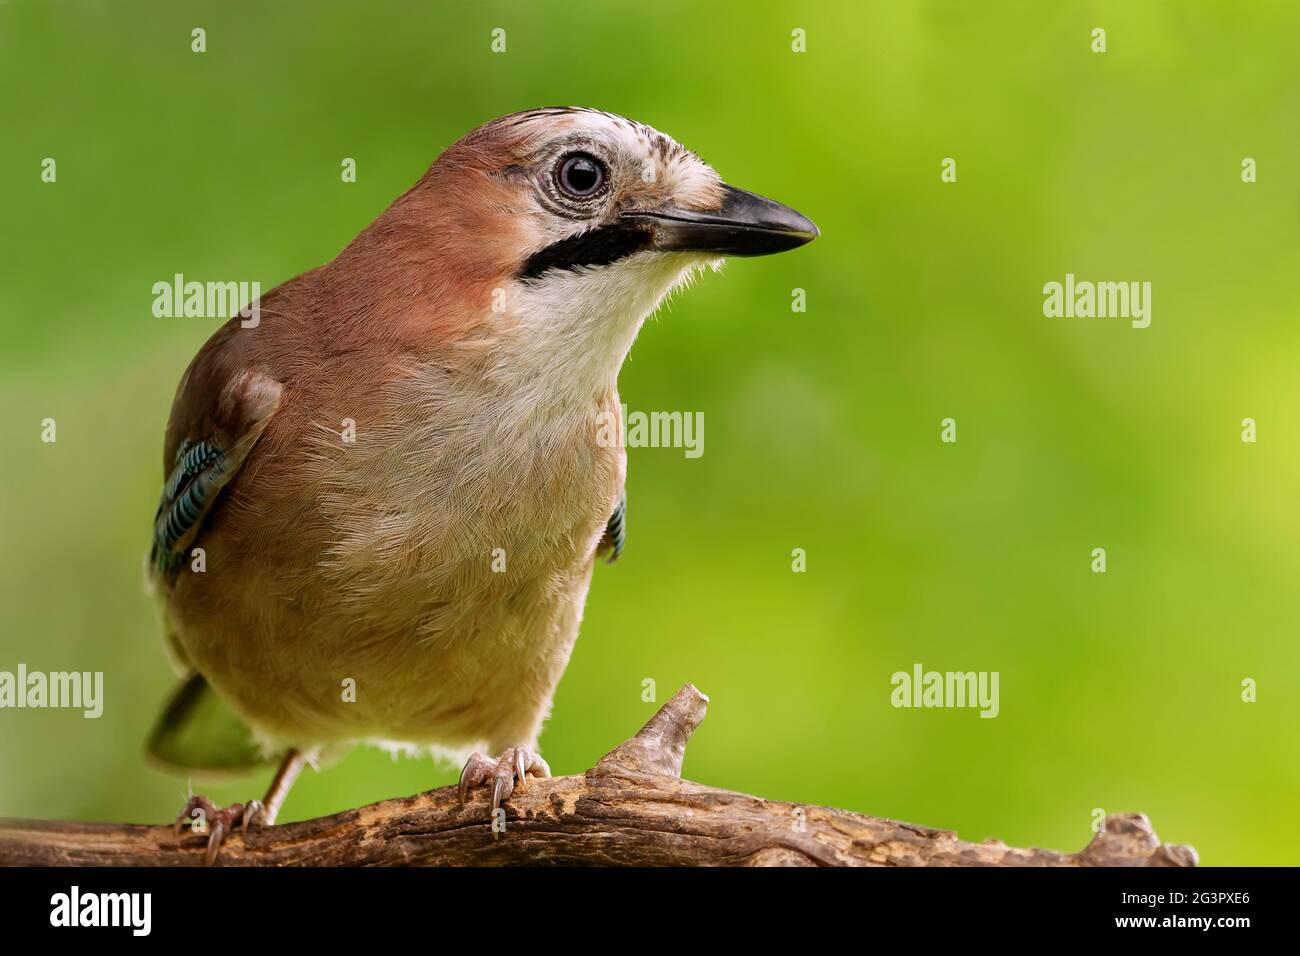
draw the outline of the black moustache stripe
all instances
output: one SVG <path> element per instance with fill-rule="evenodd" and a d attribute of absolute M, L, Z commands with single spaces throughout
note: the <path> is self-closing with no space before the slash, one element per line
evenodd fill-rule
<path fill-rule="evenodd" d="M 600 227 L 556 242 L 531 255 L 522 266 L 516 277 L 525 280 L 539 277 L 550 269 L 572 270 L 580 267 L 607 265 L 650 247 L 653 235 L 644 224 L 620 222 Z"/>

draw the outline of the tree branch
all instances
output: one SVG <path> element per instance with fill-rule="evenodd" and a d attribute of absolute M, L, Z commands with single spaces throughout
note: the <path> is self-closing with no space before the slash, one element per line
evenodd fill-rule
<path fill-rule="evenodd" d="M 536 864 L 629 865 L 880 865 L 1193 866 L 1198 861 L 1193 848 L 1161 845 L 1144 814 L 1109 815 L 1103 828 L 1083 850 L 1072 854 L 1009 847 L 999 841 L 963 842 L 951 832 L 876 818 L 842 810 L 772 801 L 704 786 L 679 778 L 686 742 L 705 716 L 708 698 L 687 684 L 655 714 L 638 734 L 609 753 L 584 774 L 530 781 L 527 791 L 517 790 L 507 803 L 504 830 L 494 835 L 484 793 L 460 805 L 455 786 L 383 802 L 322 818 L 229 835 L 220 853 L 222 865 L 513 865 Z M 17 865 L 184 866 L 202 863 L 205 839 L 188 833 L 176 836 L 171 827 L 0 820 L 0 864 Z"/>

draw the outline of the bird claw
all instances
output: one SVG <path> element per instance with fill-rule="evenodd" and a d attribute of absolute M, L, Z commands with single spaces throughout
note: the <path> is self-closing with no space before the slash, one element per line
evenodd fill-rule
<path fill-rule="evenodd" d="M 263 824 L 263 818 L 264 808 L 261 800 L 253 799 L 245 803 L 241 817 L 241 830 L 246 833 L 250 826 L 259 826 Z"/>
<path fill-rule="evenodd" d="M 509 747 L 495 760 L 477 752 L 472 754 L 466 764 L 459 779 L 458 790 L 460 803 L 467 802 L 469 791 L 487 783 L 492 782 L 491 801 L 491 811 L 494 816 L 501 804 L 510 797 L 517 787 L 520 792 L 528 792 L 528 777 L 547 777 L 551 775 L 548 765 L 532 747 L 522 746 Z"/>
<path fill-rule="evenodd" d="M 190 797 L 175 821 L 174 832 L 179 835 L 183 825 L 189 824 L 191 831 L 200 834 L 207 833 L 208 841 L 204 859 L 204 866 L 211 866 L 215 864 L 226 835 L 237 826 L 246 833 L 249 828 L 263 825 L 264 807 L 260 800 L 250 800 L 246 804 L 236 803 L 224 808 L 219 808 L 203 795 L 195 795 Z M 202 820 L 202 828 L 195 826 Z M 202 811 L 196 816 L 195 810 Z"/>

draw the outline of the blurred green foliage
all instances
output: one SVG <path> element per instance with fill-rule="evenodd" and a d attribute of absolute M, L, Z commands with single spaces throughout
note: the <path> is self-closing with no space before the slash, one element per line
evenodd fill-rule
<path fill-rule="evenodd" d="M 0 384 L 0 668 L 104 670 L 108 702 L 99 721 L 57 711 L 0 711 L 0 815 L 164 821 L 178 810 L 185 783 L 145 767 L 140 744 L 171 685 L 142 563 L 160 480 L 162 429 L 179 373 L 217 322 L 152 317 L 151 284 L 172 277 L 260 280 L 266 289 L 330 258 L 465 131 L 496 115 L 539 105 L 584 104 L 624 113 L 674 134 L 734 183 L 788 202 L 818 221 L 824 236 L 807 249 L 708 275 L 645 329 L 620 382 L 630 408 L 703 410 L 708 426 L 702 459 L 665 449 L 631 450 L 629 548 L 616 568 L 598 567 L 580 639 L 541 744 L 556 773 L 582 770 L 649 716 L 641 681 L 655 679 L 660 701 L 688 679 L 712 695 L 712 712 L 688 752 L 686 774 L 708 784 L 956 828 L 964 837 L 1075 849 L 1089 840 L 1092 809 L 1147 811 L 1164 839 L 1196 845 L 1206 863 L 1295 863 L 1300 846 L 1298 741 L 1299 409 L 1300 12 L 1293 3 L 1070 2 L 608 3 L 18 3 L 0 4 L 2 254 Z M 455 769 L 361 749 L 296 788 L 284 816 L 296 819 L 452 781 Z M 1065 276 L 1153 282 L 1153 325 L 1043 317 L 1042 285 Z M 912 667 L 1001 672 L 1001 714 L 891 708 L 889 675 Z M 257 795 L 266 775 L 204 787 L 218 801 Z M 1091 549 L 1108 548 L 1109 572 L 1089 573 Z M 939 442 L 940 419 L 958 420 L 958 444 Z M 40 182 L 41 158 L 57 158 L 58 183 Z M 940 183 L 940 159 L 957 159 L 958 182 Z M 58 444 L 39 442 L 44 417 L 57 418 Z M 340 183 L 341 158 L 357 159 L 358 182 Z M 1239 440 L 1245 416 L 1259 421 L 1258 444 Z M 1108 53 L 1090 52 L 1091 29 L 1108 30 Z M 190 30 L 207 29 L 207 53 L 190 52 Z M 791 573 L 792 548 L 807 549 L 808 572 Z M 507 30 L 507 53 L 489 51 L 492 28 Z M 1258 160 L 1258 183 L 1240 181 L 1245 156 Z M 793 288 L 807 289 L 807 313 L 790 311 Z M 1240 701 L 1245 677 L 1258 681 L 1258 702 Z M 807 53 L 790 51 L 793 28 L 806 29 Z"/>

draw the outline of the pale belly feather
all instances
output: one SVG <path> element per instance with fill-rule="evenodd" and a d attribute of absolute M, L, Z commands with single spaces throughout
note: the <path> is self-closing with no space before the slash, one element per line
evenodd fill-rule
<path fill-rule="evenodd" d="M 207 536 L 210 554 L 235 554 L 256 566 L 239 579 L 257 586 L 222 587 L 219 560 L 210 562 L 214 573 L 182 579 L 169 604 L 178 638 L 190 660 L 264 736 L 302 746 L 372 739 L 459 749 L 478 743 L 494 748 L 535 741 L 577 637 L 597 544 L 623 483 L 623 451 L 600 447 L 591 437 L 595 411 L 520 426 L 531 430 L 510 433 L 497 420 L 478 427 L 444 409 L 440 422 L 403 415 L 358 434 L 356 447 L 341 449 L 319 441 L 294 501 L 273 510 L 251 504 L 264 494 L 255 477 L 231 489 L 233 499 Z M 292 553 L 276 546 L 276 539 L 296 542 Z"/>

